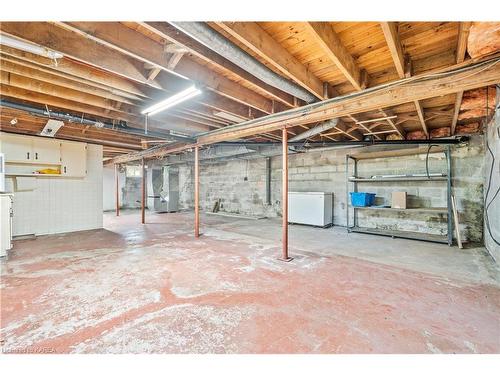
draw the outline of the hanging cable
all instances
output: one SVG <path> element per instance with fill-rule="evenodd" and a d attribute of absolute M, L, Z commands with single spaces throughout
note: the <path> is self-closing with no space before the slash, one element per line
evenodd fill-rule
<path fill-rule="evenodd" d="M 495 238 L 491 230 L 488 211 L 491 205 L 497 197 L 500 191 L 500 185 L 494 194 L 492 198 L 488 204 L 488 198 L 490 193 L 492 181 L 494 167 L 496 162 L 495 156 L 489 144 L 488 139 L 488 128 L 486 128 L 486 145 L 487 149 L 491 156 L 492 160 L 489 173 L 488 181 L 488 185 L 485 196 L 485 220 L 486 228 L 492 240 L 498 245 L 500 245 L 500 240 Z M 487 126 L 488 115 L 489 109 L 488 104 L 488 96 L 489 92 L 487 86 L 486 91 L 486 117 L 485 121 Z M 497 119 L 498 113 L 497 111 L 494 116 L 494 119 Z M 500 90 L 497 84 L 496 90 Z"/>

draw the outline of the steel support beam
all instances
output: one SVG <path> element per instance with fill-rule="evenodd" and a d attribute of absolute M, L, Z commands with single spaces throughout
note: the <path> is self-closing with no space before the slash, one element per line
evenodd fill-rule
<path fill-rule="evenodd" d="M 116 216 L 119 216 L 120 211 L 119 202 L 119 165 L 117 164 L 115 164 L 115 194 L 116 212 Z"/>
<path fill-rule="evenodd" d="M 146 159 L 142 158 L 142 174 L 141 199 L 141 223 L 145 225 L 145 207 L 146 201 L 145 203 L 146 197 L 146 175 L 145 160 Z"/>
<path fill-rule="evenodd" d="M 199 147 L 195 147 L 195 154 L 194 175 L 195 173 L 194 180 L 194 192 L 195 198 L 194 196 L 195 214 L 194 233 L 196 238 L 198 238 L 200 234 L 199 231 Z"/>
<path fill-rule="evenodd" d="M 282 256 L 279 260 L 287 262 L 291 261 L 293 258 L 289 257 L 288 252 L 288 135 L 287 131 L 284 126 L 282 129 Z"/>

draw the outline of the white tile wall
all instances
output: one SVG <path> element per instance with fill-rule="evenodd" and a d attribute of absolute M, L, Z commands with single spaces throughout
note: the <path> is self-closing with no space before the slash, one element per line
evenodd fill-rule
<path fill-rule="evenodd" d="M 37 187 L 34 191 L 14 192 L 14 202 L 13 206 L 14 214 L 13 227 L 14 235 L 34 234 L 39 235 L 102 228 L 103 223 L 102 210 L 103 205 L 102 168 L 102 146 L 88 144 L 87 154 L 87 176 L 83 178 L 37 178 Z M 12 178 L 7 185 L 12 187 Z"/>

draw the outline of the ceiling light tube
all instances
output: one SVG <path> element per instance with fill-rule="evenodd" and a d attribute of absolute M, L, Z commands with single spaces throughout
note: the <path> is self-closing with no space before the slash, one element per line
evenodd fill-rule
<path fill-rule="evenodd" d="M 169 97 L 162 101 L 147 108 L 140 113 L 145 114 L 149 116 L 156 114 L 166 109 L 174 106 L 180 103 L 199 95 L 202 91 L 197 88 L 193 85 L 187 89 L 180 92 L 170 97 Z"/>
<path fill-rule="evenodd" d="M 59 59 L 65 56 L 61 53 L 54 51 L 36 44 L 35 44 L 11 37 L 9 35 L 1 34 L 0 37 L 0 44 L 3 45 L 21 50 L 27 52 L 46 57 L 52 59 Z"/>

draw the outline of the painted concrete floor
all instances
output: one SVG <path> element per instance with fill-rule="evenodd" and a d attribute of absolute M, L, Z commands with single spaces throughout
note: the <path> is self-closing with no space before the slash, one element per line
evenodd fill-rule
<path fill-rule="evenodd" d="M 343 228 L 320 229 L 298 226 L 290 226 L 291 255 L 296 258 L 288 264 L 275 260 L 279 254 L 280 223 L 277 219 L 249 220 L 202 215 L 202 238 L 192 237 L 192 213 L 147 214 L 148 225 L 140 225 L 138 211 L 130 211 L 117 218 L 105 213 L 105 229 L 15 241 L 15 249 L 1 265 L 1 338 L 3 353 L 500 353 L 500 271 L 482 249 L 459 250 L 442 245 L 358 234 L 347 234 Z"/>

